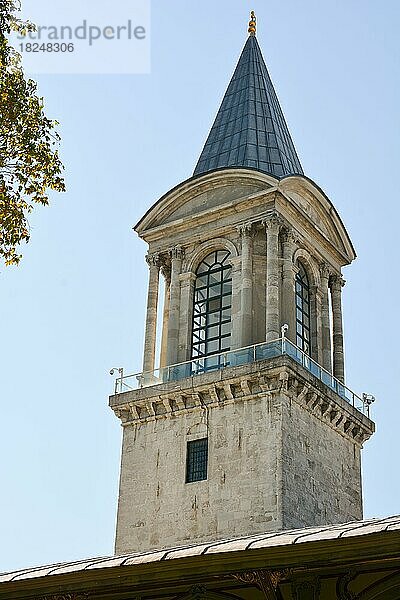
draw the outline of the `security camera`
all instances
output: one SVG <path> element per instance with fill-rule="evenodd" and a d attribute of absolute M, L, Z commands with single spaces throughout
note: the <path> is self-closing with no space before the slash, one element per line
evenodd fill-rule
<path fill-rule="evenodd" d="M 115 370 L 113 369 L 111 369 L 109 373 L 110 375 L 114 375 Z"/>
<path fill-rule="evenodd" d="M 376 398 L 372 395 L 371 394 L 363 393 L 362 396 L 363 401 L 368 405 L 371 405 L 374 401 L 375 403 Z"/>
<path fill-rule="evenodd" d="M 288 331 L 289 327 L 289 325 L 287 324 L 283 324 L 281 328 L 282 332 L 284 332 Z"/>

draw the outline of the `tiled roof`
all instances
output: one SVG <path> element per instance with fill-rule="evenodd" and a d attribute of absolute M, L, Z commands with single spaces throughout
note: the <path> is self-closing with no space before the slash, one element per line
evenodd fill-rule
<path fill-rule="evenodd" d="M 287 546 L 361 536 L 366 536 L 371 534 L 394 531 L 400 531 L 400 515 L 379 519 L 372 519 L 359 522 L 292 530 L 288 530 L 272 533 L 266 533 L 250 536 L 169 549 L 155 550 L 150 552 L 129 554 L 117 556 L 93 558 L 77 561 L 25 569 L 8 573 L 0 574 L 0 583 L 11 582 L 89 570 L 139 565 L 148 563 L 222 553 Z"/>
<path fill-rule="evenodd" d="M 194 176 L 224 167 L 252 167 L 279 178 L 295 174 L 304 174 L 293 143 L 281 108 L 255 35 L 250 35 L 246 43 L 207 140 L 194 172 Z"/>

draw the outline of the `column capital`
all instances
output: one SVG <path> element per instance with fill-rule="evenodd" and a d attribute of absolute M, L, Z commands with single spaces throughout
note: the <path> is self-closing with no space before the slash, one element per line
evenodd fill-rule
<path fill-rule="evenodd" d="M 300 237 L 296 231 L 292 228 L 288 226 L 283 226 L 281 231 L 282 241 L 294 244 L 295 243 L 299 243 L 300 241 Z"/>
<path fill-rule="evenodd" d="M 179 245 L 178 245 L 170 249 L 169 250 L 169 254 L 172 260 L 177 259 L 183 259 L 184 255 L 184 249 Z"/>
<path fill-rule="evenodd" d="M 263 218 L 262 224 L 267 230 L 276 231 L 279 233 L 280 228 L 284 226 L 284 221 L 280 215 L 275 211 L 273 213 L 264 219 Z"/>
<path fill-rule="evenodd" d="M 154 253 L 150 254 L 148 253 L 145 257 L 145 259 L 149 267 L 155 266 L 156 267 L 160 268 L 162 264 L 162 261 L 160 253 Z"/>
<path fill-rule="evenodd" d="M 331 269 L 327 263 L 323 262 L 321 262 L 319 266 L 320 266 L 320 272 L 321 278 L 324 278 L 328 280 L 332 272 Z"/>
<path fill-rule="evenodd" d="M 255 231 L 254 223 L 250 222 L 246 222 L 248 223 L 243 223 L 237 226 L 236 225 L 236 229 L 239 233 L 241 237 L 251 237 L 254 235 Z"/>
<path fill-rule="evenodd" d="M 340 292 L 342 287 L 344 287 L 346 282 L 342 276 L 341 274 L 331 274 L 329 280 L 329 284 L 333 292 Z"/>

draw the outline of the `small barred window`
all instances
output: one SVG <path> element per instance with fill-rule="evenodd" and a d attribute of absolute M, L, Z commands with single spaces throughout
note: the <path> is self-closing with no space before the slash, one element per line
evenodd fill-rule
<path fill-rule="evenodd" d="M 186 478 L 187 483 L 199 481 L 207 479 L 208 453 L 208 439 L 206 438 L 190 441 L 187 444 Z"/>

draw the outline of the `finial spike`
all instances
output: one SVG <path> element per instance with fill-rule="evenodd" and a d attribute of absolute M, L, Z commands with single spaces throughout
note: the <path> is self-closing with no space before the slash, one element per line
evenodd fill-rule
<path fill-rule="evenodd" d="M 255 36 L 256 32 L 256 23 L 257 19 L 254 11 L 251 11 L 251 15 L 249 24 L 248 33 L 253 36 Z"/>

